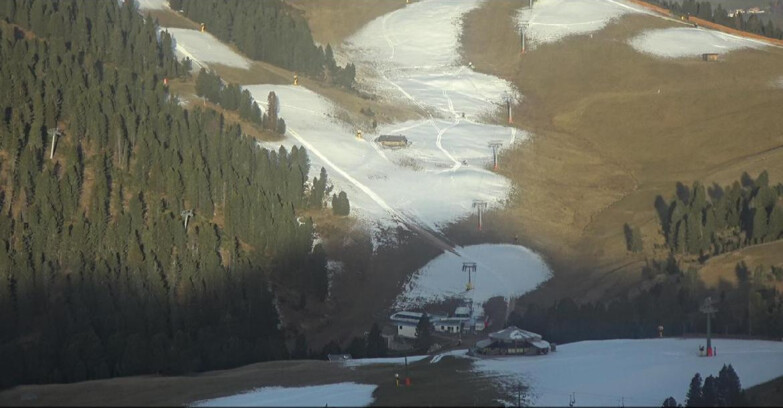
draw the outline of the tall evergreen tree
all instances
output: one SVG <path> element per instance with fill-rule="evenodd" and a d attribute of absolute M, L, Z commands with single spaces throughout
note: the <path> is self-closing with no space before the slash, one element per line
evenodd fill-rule
<path fill-rule="evenodd" d="M 696 373 L 692 379 L 686 396 L 686 407 L 695 407 L 702 406 L 703 401 L 702 390 L 702 380 L 700 374 Z"/>
<path fill-rule="evenodd" d="M 415 332 L 416 337 L 415 342 L 416 348 L 424 352 L 427 352 L 433 343 L 432 332 L 432 325 L 429 317 L 427 313 L 425 312 L 417 324 Z"/>

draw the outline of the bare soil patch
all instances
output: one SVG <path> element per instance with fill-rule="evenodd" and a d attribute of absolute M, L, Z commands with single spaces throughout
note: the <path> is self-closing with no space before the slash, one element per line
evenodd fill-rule
<path fill-rule="evenodd" d="M 555 271 L 555 278 L 525 300 L 548 303 L 567 295 L 587 301 L 624 292 L 638 282 L 644 258 L 653 256 L 653 244 L 661 240 L 653 204 L 656 195 L 672 197 L 676 181 L 729 184 L 745 170 L 754 176 L 766 168 L 776 184 L 783 176 L 783 117 L 776 112 L 783 102 L 783 94 L 768 87 L 769 82 L 780 75 L 783 53 L 780 49 L 742 50 L 727 54 L 724 61 L 716 64 L 702 63 L 699 58 L 661 59 L 635 52 L 626 41 L 646 29 L 666 27 L 674 23 L 650 16 L 628 15 L 591 36 L 572 36 L 556 43 L 542 45 L 520 56 L 518 33 L 513 18 L 519 3 L 509 0 L 486 2 L 466 17 L 462 52 L 479 70 L 509 80 L 517 86 L 526 99 L 514 109 L 516 125 L 535 134 L 532 139 L 501 155 L 501 173 L 511 178 L 518 188 L 512 206 L 494 215 L 500 220 L 495 227 L 520 235 L 520 241 L 543 253 Z M 641 226 L 646 252 L 637 256 L 626 252 L 622 227 L 624 223 Z"/>

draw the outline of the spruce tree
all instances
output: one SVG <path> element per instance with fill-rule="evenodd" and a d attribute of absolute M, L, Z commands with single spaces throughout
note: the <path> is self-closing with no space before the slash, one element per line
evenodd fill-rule
<path fill-rule="evenodd" d="M 363 337 L 354 337 L 347 348 L 346 352 L 351 355 L 352 358 L 363 358 L 368 357 L 366 352 L 367 348 L 367 343 Z"/>
<path fill-rule="evenodd" d="M 433 342 L 432 333 L 432 325 L 429 317 L 427 313 L 425 312 L 417 324 L 415 332 L 416 337 L 415 342 L 415 347 L 423 352 L 427 353 Z"/>
<path fill-rule="evenodd" d="M 702 380 L 700 374 L 696 373 L 692 379 L 690 383 L 689 389 L 686 395 L 686 407 L 697 407 L 702 405 L 703 398 L 702 397 Z"/>
<path fill-rule="evenodd" d="M 366 355 L 371 358 L 376 357 L 384 357 L 387 355 L 387 351 L 386 342 L 382 335 L 381 331 L 377 323 L 373 323 L 373 325 L 371 328 L 367 337 L 367 344 Z"/>
<path fill-rule="evenodd" d="M 671 407 L 677 407 L 678 405 L 676 401 L 673 397 L 670 396 L 663 401 L 662 407 L 666 408 Z"/>
<path fill-rule="evenodd" d="M 702 388 L 702 394 L 701 405 L 709 407 L 718 406 L 718 384 L 717 380 L 714 376 L 710 375 L 705 380 Z"/>
<path fill-rule="evenodd" d="M 721 406 L 736 406 L 741 405 L 742 393 L 741 384 L 738 376 L 731 365 L 726 366 L 725 363 L 720 371 L 717 382 L 719 402 Z"/>

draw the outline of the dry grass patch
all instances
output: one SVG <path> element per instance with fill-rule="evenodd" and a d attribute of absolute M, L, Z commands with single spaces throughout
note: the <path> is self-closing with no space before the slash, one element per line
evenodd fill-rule
<path fill-rule="evenodd" d="M 780 75 L 783 53 L 780 49 L 742 50 L 729 53 L 721 63 L 707 64 L 695 57 L 673 60 L 639 54 L 626 43 L 629 38 L 647 29 L 671 26 L 671 22 L 644 15 L 628 15 L 592 36 L 572 36 L 556 43 L 540 45 L 522 57 L 519 53 L 517 32 L 512 17 L 519 2 L 502 0 L 487 2 L 466 17 L 462 52 L 480 70 L 512 81 L 526 98 L 515 110 L 517 125 L 534 133 L 532 140 L 501 156 L 502 173 L 513 179 L 519 193 L 513 205 L 502 214 L 505 224 L 512 222 L 524 236 L 523 242 L 544 253 L 556 272 L 556 278 L 545 286 L 540 299 L 573 296 L 588 300 L 602 297 L 606 292 L 621 293 L 640 278 L 639 270 L 645 256 L 653 256 L 653 242 L 661 241 L 653 204 L 656 195 L 673 196 L 676 181 L 730 184 L 745 170 L 754 175 L 767 168 L 774 183 L 783 178 L 783 117 L 777 112 L 783 104 L 783 93 L 769 88 L 769 83 Z M 638 256 L 626 252 L 622 227 L 625 222 L 641 227 L 647 253 Z"/>
<path fill-rule="evenodd" d="M 315 40 L 322 45 L 330 44 L 334 47 L 369 22 L 378 17 L 406 6 L 406 0 L 286 0 L 293 6 L 303 11 L 304 16 L 307 20 Z"/>
<path fill-rule="evenodd" d="M 783 267 L 783 241 L 776 241 L 768 243 L 745 248 L 720 255 L 708 260 L 700 271 L 700 276 L 708 287 L 717 287 L 720 281 L 725 281 L 733 284 L 737 283 L 736 267 L 738 263 L 744 261 L 751 273 L 759 266 L 763 267 L 765 273 L 769 272 L 770 266 Z M 763 283 L 772 284 L 779 290 L 783 291 L 783 282 L 776 281 Z"/>
<path fill-rule="evenodd" d="M 351 368 L 325 361 L 302 360 L 259 363 L 238 368 L 177 377 L 153 376 L 128 377 L 68 384 L 20 386 L 0 392 L 0 405 L 5 406 L 183 406 L 197 401 L 233 395 L 261 387 L 277 386 L 292 387 L 350 382 L 379 385 L 373 394 L 375 406 L 413 406 L 430 405 L 451 406 L 474 405 L 485 406 L 497 404 L 495 399 L 504 396 L 493 383 L 492 378 L 487 378 L 470 371 L 472 361 L 447 357 L 436 364 L 431 364 L 426 360 L 409 364 L 408 372 L 412 380 L 412 387 L 394 387 L 394 374 L 399 373 L 401 377 L 405 372 L 403 366 L 386 364 Z"/>

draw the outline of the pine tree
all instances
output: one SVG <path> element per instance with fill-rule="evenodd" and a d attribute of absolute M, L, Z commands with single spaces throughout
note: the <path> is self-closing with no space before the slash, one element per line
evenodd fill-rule
<path fill-rule="evenodd" d="M 673 397 L 671 397 L 671 396 L 664 400 L 662 407 L 666 408 L 671 407 L 677 407 L 678 405 L 676 401 Z"/>
<path fill-rule="evenodd" d="M 702 405 L 703 398 L 702 397 L 702 380 L 700 374 L 696 373 L 692 379 L 690 383 L 689 389 L 686 395 L 686 407 L 697 407 Z"/>
<path fill-rule="evenodd" d="M 752 227 L 751 233 L 749 234 L 749 238 L 755 243 L 759 243 L 764 242 L 764 239 L 767 233 L 767 211 L 762 207 L 753 210 Z"/>
<path fill-rule="evenodd" d="M 369 332 L 367 339 L 367 344 L 366 353 L 367 357 L 371 358 L 378 357 L 385 357 L 387 353 L 386 341 L 384 339 L 377 323 L 374 323 Z"/>
<path fill-rule="evenodd" d="M 739 378 L 732 366 L 723 364 L 724 365 L 720 371 L 717 382 L 719 404 L 722 406 L 737 406 L 742 404 L 742 391 Z"/>
<path fill-rule="evenodd" d="M 304 334 L 300 333 L 296 336 L 294 349 L 291 354 L 291 358 L 299 360 L 308 358 L 308 350 L 306 338 Z"/>
<path fill-rule="evenodd" d="M 773 208 L 769 218 L 767 233 L 767 237 L 768 241 L 779 240 L 783 235 L 783 208 L 779 205 L 775 205 Z"/>
<path fill-rule="evenodd" d="M 365 339 L 361 337 L 354 337 L 347 348 L 346 352 L 351 355 L 352 358 L 365 358 L 367 355 L 366 351 L 367 349 L 367 345 Z"/>
<path fill-rule="evenodd" d="M 263 128 L 270 130 L 275 131 L 278 129 L 278 124 L 279 102 L 277 96 L 272 90 L 268 95 L 268 101 L 266 115 L 266 121 Z"/>
<path fill-rule="evenodd" d="M 710 375 L 705 380 L 702 388 L 702 394 L 701 405 L 709 407 L 716 406 L 718 405 L 718 385 L 717 380 L 714 376 Z"/>
<path fill-rule="evenodd" d="M 415 332 L 416 337 L 415 342 L 416 348 L 424 352 L 428 352 L 429 349 L 433 342 L 432 335 L 432 325 L 429 317 L 427 313 L 425 312 L 417 324 Z"/>

